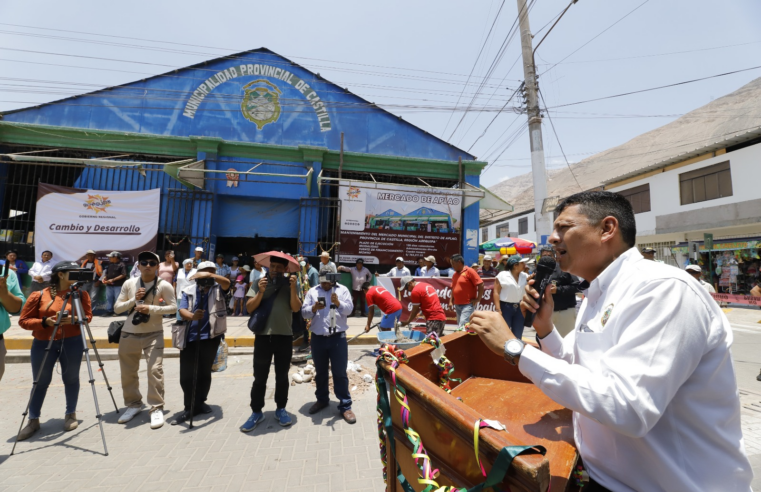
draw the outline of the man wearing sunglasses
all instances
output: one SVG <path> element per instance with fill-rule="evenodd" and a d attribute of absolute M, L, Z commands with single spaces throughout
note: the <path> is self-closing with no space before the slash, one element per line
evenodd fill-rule
<path fill-rule="evenodd" d="M 147 402 L 151 407 L 151 428 L 155 429 L 164 425 L 163 411 L 164 399 L 163 359 L 164 337 L 162 321 L 163 315 L 176 313 L 176 303 L 174 289 L 171 283 L 160 279 L 156 274 L 160 259 L 155 253 L 146 251 L 138 254 L 138 263 L 141 276 L 125 281 L 114 307 L 116 313 L 127 313 L 127 318 L 122 328 L 118 351 L 124 400 L 127 408 L 117 421 L 123 424 L 133 419 L 143 409 L 143 402 L 139 387 L 138 371 L 143 354 L 147 363 L 148 392 Z M 164 305 L 160 305 L 160 299 L 164 299 Z"/>

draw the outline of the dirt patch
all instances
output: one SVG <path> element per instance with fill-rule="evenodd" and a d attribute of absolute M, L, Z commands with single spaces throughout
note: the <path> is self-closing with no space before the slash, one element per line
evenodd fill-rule
<path fill-rule="evenodd" d="M 369 390 L 374 390 L 374 373 L 370 371 L 365 367 L 358 363 L 354 363 L 362 368 L 362 372 L 358 372 L 355 370 L 347 370 L 347 375 L 349 379 L 349 389 L 351 394 L 359 395 Z M 332 373 L 329 373 L 329 390 L 331 394 L 334 392 L 334 387 Z M 373 378 L 372 382 L 366 382 L 362 377 L 368 373 Z M 316 382 L 313 378 L 311 384 L 316 387 Z"/>

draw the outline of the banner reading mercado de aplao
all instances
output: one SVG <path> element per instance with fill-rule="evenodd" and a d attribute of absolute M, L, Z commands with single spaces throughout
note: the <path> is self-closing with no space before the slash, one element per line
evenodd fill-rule
<path fill-rule="evenodd" d="M 416 258 L 431 255 L 436 257 L 438 265 L 448 265 L 447 258 L 461 251 L 460 239 L 462 198 L 459 190 L 399 185 L 343 182 L 339 188 L 339 197 L 342 201 L 340 231 L 341 237 L 340 262 L 352 262 L 361 257 L 367 264 L 393 264 L 396 257 L 403 257 L 408 264 L 413 264 Z"/>
<path fill-rule="evenodd" d="M 87 250 L 93 249 L 100 258 L 115 250 L 122 253 L 124 261 L 132 264 L 140 251 L 156 251 L 160 204 L 160 189 L 141 191 L 108 191 L 77 189 L 51 185 L 41 183 L 38 187 L 35 227 L 35 251 L 38 258 L 44 250 L 52 251 L 55 260 L 76 260 L 82 258 Z"/>

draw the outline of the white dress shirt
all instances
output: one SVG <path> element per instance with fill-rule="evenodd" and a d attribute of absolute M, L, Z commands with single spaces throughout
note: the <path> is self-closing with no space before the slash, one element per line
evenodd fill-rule
<path fill-rule="evenodd" d="M 525 272 L 521 272 L 517 281 L 514 276 L 508 270 L 500 272 L 495 279 L 500 283 L 501 288 L 500 295 L 500 301 L 513 304 L 518 303 L 522 300 L 526 283 L 527 285 L 528 276 Z"/>
<path fill-rule="evenodd" d="M 714 288 L 710 283 L 706 282 L 702 279 L 699 279 L 699 282 L 702 287 L 709 293 L 715 293 L 715 289 Z"/>
<path fill-rule="evenodd" d="M 749 492 L 753 473 L 745 451 L 741 428 L 741 409 L 730 350 L 733 337 L 729 323 L 719 306 L 701 286 L 685 272 L 667 265 L 645 260 L 635 247 L 614 260 L 590 285 L 577 317 L 575 330 L 562 339 L 556 329 L 541 341 L 541 351 L 528 345 L 519 359 L 519 369 L 550 398 L 572 410 L 576 445 L 590 475 L 603 486 L 615 491 L 696 491 Z"/>
<path fill-rule="evenodd" d="M 331 323 L 330 322 L 330 310 L 332 293 L 336 294 L 339 301 L 339 305 L 336 309 L 336 318 L 335 333 L 345 332 L 348 328 L 347 316 L 353 312 L 354 307 L 351 294 L 347 288 L 340 284 L 336 284 L 332 289 L 325 291 L 320 284 L 310 289 L 305 297 L 302 308 L 302 314 L 305 319 L 312 319 L 310 330 L 314 336 L 325 336 L 330 334 Z M 324 297 L 326 303 L 324 307 L 315 313 L 312 312 L 312 308 L 317 302 L 319 297 Z"/>
<path fill-rule="evenodd" d="M 197 269 L 192 269 L 188 272 L 185 271 L 184 266 L 178 270 L 176 277 L 176 298 L 181 300 L 183 291 L 188 287 L 195 284 L 195 280 L 191 280 L 190 278 L 197 273 Z"/>
<path fill-rule="evenodd" d="M 49 282 L 51 280 L 52 270 L 54 264 L 52 259 L 44 262 L 41 261 L 35 262 L 31 269 L 29 269 L 28 273 L 32 278 L 36 276 L 41 276 L 45 282 Z"/>
<path fill-rule="evenodd" d="M 423 276 L 426 277 L 440 277 L 440 271 L 437 267 L 433 266 L 430 269 L 426 267 L 424 267 L 423 272 Z"/>
<path fill-rule="evenodd" d="M 396 277 L 411 276 L 411 272 L 410 271 L 407 267 L 403 267 L 402 269 L 396 268 L 398 267 L 394 267 L 384 276 L 388 277 Z"/>

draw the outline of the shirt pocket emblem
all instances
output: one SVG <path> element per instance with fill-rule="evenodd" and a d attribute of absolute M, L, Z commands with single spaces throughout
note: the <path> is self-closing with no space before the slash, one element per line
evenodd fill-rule
<path fill-rule="evenodd" d="M 610 316 L 614 306 L 615 305 L 611 303 L 611 304 L 607 306 L 601 318 L 601 325 L 604 327 L 608 320 Z"/>

